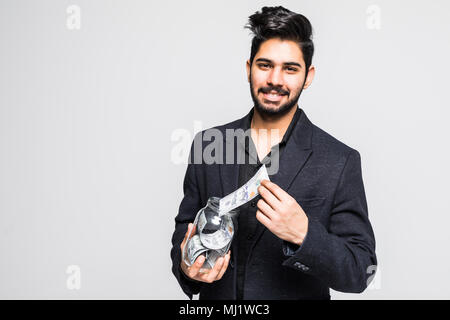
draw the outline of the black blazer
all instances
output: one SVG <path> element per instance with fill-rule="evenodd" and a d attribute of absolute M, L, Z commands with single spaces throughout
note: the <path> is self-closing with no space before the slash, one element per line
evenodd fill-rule
<path fill-rule="evenodd" d="M 329 288 L 343 292 L 361 293 L 367 287 L 369 278 L 373 278 L 376 259 L 374 234 L 370 223 L 362 177 L 360 154 L 311 123 L 301 108 L 301 115 L 281 156 L 279 170 L 272 180 L 296 199 L 308 217 L 308 232 L 300 247 L 281 240 L 260 224 L 247 262 L 244 295 L 244 299 L 330 299 Z M 232 256 L 230 265 L 221 280 L 208 284 L 188 279 L 180 269 L 180 245 L 186 232 L 188 223 L 193 221 L 198 210 L 206 205 L 208 198 L 212 196 L 222 197 L 237 189 L 239 166 L 235 160 L 232 165 L 226 158 L 226 145 L 233 142 L 226 138 L 225 130 L 243 128 L 252 111 L 243 118 L 197 134 L 192 145 L 190 158 L 183 185 L 184 194 L 175 221 L 175 230 L 173 234 L 171 256 L 173 264 L 172 270 L 183 291 L 192 299 L 192 294 L 200 293 L 200 299 L 236 299 L 236 273 L 235 260 L 237 256 L 236 236 L 231 245 Z M 208 131 L 213 135 L 220 131 L 225 139 L 221 156 L 223 160 L 212 164 L 195 164 L 193 158 L 194 150 L 202 150 L 211 142 L 201 137 Z M 234 157 L 238 154 L 234 146 Z"/>

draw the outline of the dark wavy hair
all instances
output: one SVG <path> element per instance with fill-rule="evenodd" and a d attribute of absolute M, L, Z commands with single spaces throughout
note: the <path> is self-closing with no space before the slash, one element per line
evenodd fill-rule
<path fill-rule="evenodd" d="M 250 57 L 250 64 L 252 64 L 254 58 L 262 43 L 267 40 L 275 38 L 279 38 L 282 40 L 291 40 L 297 42 L 302 52 L 306 67 L 306 75 L 311 64 L 314 51 L 314 45 L 312 39 L 312 27 L 310 22 L 305 16 L 291 11 L 281 6 L 269 7 L 264 6 L 259 13 L 259 10 L 250 16 L 248 24 L 243 27 L 250 30 L 254 36 L 252 41 Z"/>

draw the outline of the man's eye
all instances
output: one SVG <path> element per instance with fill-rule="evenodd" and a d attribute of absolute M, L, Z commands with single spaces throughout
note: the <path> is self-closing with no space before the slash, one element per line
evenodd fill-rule
<path fill-rule="evenodd" d="M 271 66 L 268 64 L 260 64 L 258 65 L 262 68 L 267 68 Z"/>
<path fill-rule="evenodd" d="M 289 71 L 296 72 L 297 70 L 297 68 L 289 67 L 285 68 Z"/>

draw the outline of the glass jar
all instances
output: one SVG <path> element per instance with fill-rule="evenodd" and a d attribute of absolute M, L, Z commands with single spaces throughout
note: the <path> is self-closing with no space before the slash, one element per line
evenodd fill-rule
<path fill-rule="evenodd" d="M 188 235 L 188 240 L 183 249 L 182 256 L 185 263 L 190 267 L 200 255 L 204 255 L 206 259 L 201 269 L 211 269 L 219 257 L 225 256 L 231 245 L 235 229 L 232 218 L 238 211 L 235 209 L 221 215 L 219 213 L 219 202 L 220 198 L 216 197 L 212 197 L 208 199 L 206 206 L 199 210 L 193 223 L 194 226 Z"/>

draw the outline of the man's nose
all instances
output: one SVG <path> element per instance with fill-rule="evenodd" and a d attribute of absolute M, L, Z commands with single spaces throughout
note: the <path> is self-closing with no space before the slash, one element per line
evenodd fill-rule
<path fill-rule="evenodd" d="M 267 79 L 268 84 L 270 84 L 274 86 L 282 86 L 283 84 L 283 76 L 281 70 L 278 68 L 273 68 L 270 73 L 269 76 L 268 81 Z"/>

